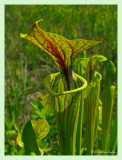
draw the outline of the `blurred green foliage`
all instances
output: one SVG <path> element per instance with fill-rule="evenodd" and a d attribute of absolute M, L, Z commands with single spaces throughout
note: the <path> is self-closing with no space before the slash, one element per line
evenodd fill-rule
<path fill-rule="evenodd" d="M 55 123 L 55 119 L 53 109 L 53 105 L 51 108 L 45 107 L 45 101 L 42 97 L 41 102 L 32 100 L 32 98 L 37 96 L 37 91 L 42 92 L 45 96 L 45 92 L 42 83 L 43 78 L 48 75 L 57 71 L 57 69 L 54 63 L 50 57 L 37 47 L 33 44 L 25 40 L 20 38 L 20 33 L 27 33 L 28 29 L 35 21 L 41 19 L 45 20 L 38 25 L 46 31 L 56 33 L 70 39 L 78 38 L 82 39 L 93 40 L 97 40 L 101 41 L 101 43 L 91 48 L 87 51 L 87 55 L 92 56 L 90 55 L 98 54 L 106 56 L 110 60 L 112 60 L 117 67 L 117 5 L 6 5 L 5 8 L 5 134 L 5 154 L 10 155 L 19 155 L 23 154 L 23 150 L 15 145 L 15 141 L 16 137 L 20 130 L 20 126 L 22 126 L 27 120 L 32 119 L 46 118 L 50 126 L 50 130 L 48 135 L 41 143 L 44 152 L 49 155 L 52 154 L 59 154 L 59 151 L 57 139 L 57 129 Z M 53 102 L 48 102 L 48 104 L 51 104 Z M 73 67 L 76 68 L 77 66 Z"/>

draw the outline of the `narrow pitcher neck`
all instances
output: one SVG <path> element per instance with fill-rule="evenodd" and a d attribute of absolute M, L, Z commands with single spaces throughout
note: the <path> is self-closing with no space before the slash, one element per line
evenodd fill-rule
<path fill-rule="evenodd" d="M 65 81 L 64 84 L 65 82 L 67 86 L 67 90 L 70 90 L 75 89 L 71 87 L 71 82 L 73 84 L 74 83 L 73 72 L 72 66 L 67 67 L 69 68 L 63 68 L 65 69 L 61 70 L 62 79 L 66 80 Z"/>

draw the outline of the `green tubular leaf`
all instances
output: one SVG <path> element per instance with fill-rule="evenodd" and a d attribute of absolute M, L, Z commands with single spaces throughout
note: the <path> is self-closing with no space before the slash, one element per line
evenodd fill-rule
<path fill-rule="evenodd" d="M 116 154 L 117 140 L 117 112 L 116 110 L 115 116 L 113 122 L 114 120 L 112 128 L 110 134 L 111 132 L 110 139 L 110 151 L 114 153 L 111 154 Z"/>
<path fill-rule="evenodd" d="M 83 58 L 77 62 L 79 63 L 78 70 L 78 74 L 82 76 L 87 80 L 88 84 L 87 88 L 84 92 L 84 96 L 85 100 L 84 104 L 85 108 L 84 107 L 85 111 L 86 127 L 86 135 L 87 154 L 91 154 L 94 152 L 92 152 L 94 148 L 94 143 L 97 132 L 98 126 L 98 109 L 99 103 L 100 86 L 100 82 L 102 78 L 101 74 L 100 74 L 96 71 L 95 71 L 97 66 L 99 63 L 107 60 L 107 58 L 103 56 L 96 55 L 89 58 Z M 100 130 L 100 127 L 99 128 Z"/>
<path fill-rule="evenodd" d="M 94 144 L 97 130 L 98 118 L 98 107 L 99 103 L 100 87 L 100 82 L 102 77 L 101 76 L 98 72 L 95 73 L 97 74 L 96 83 L 94 85 L 90 84 L 88 84 L 88 86 L 85 92 L 86 92 L 87 96 L 85 94 L 84 106 L 85 106 L 84 110 L 85 108 L 85 114 L 86 130 L 86 142 L 87 154 L 89 155 L 93 154 Z"/>
<path fill-rule="evenodd" d="M 82 141 L 81 143 L 82 139 L 81 141 L 82 134 L 82 130 L 83 120 L 84 104 L 84 91 L 81 91 L 81 96 L 80 107 L 79 114 L 78 125 L 76 139 L 76 155 L 81 155 L 82 153 L 81 149 L 81 145 Z"/>
<path fill-rule="evenodd" d="M 78 74 L 82 75 L 88 82 L 88 86 L 84 93 L 85 102 L 84 103 L 85 108 L 86 126 L 86 136 L 87 154 L 89 155 L 93 153 L 94 146 L 94 142 L 96 137 L 98 126 L 98 110 L 99 102 L 98 104 L 99 99 L 100 89 L 100 82 L 102 78 L 101 74 L 99 74 L 96 70 L 95 72 L 96 67 L 99 63 L 107 60 L 107 58 L 103 56 L 96 55 L 89 58 L 84 58 L 81 60 L 79 62 Z M 91 72 L 91 76 L 90 74 Z"/>
<path fill-rule="evenodd" d="M 37 143 L 35 134 L 32 126 L 31 121 L 28 121 L 25 126 L 22 133 L 22 140 L 24 143 L 24 147 L 26 154 L 36 153 L 34 154 L 39 155 L 40 155 L 40 153 Z"/>
<path fill-rule="evenodd" d="M 105 152 L 108 152 L 109 151 L 109 147 L 110 133 L 110 127 L 112 115 L 113 103 L 114 98 L 115 86 L 111 86 L 111 85 L 107 83 L 104 87 L 106 88 L 103 91 L 103 104 L 102 119 L 102 128 L 103 132 L 102 143 L 102 147 Z"/>
<path fill-rule="evenodd" d="M 62 78 L 60 75 L 60 73 L 56 73 L 46 77 L 46 81 L 44 78 L 44 86 L 47 91 L 51 94 L 55 101 L 55 113 L 56 117 L 57 125 L 59 140 L 60 144 L 61 154 L 68 155 L 76 154 L 76 145 L 79 145 L 75 143 L 78 135 L 77 136 L 77 132 L 81 133 L 81 128 L 78 132 L 78 126 L 80 126 L 81 127 L 79 123 L 79 117 L 82 116 L 80 112 L 81 110 L 80 105 L 81 99 L 81 95 L 87 86 L 87 82 L 85 79 L 78 75 L 74 73 L 74 80 L 76 87 L 76 89 L 69 91 L 65 91 L 63 87 L 64 87 L 64 83 L 62 83 Z"/>
<path fill-rule="evenodd" d="M 87 81 L 88 82 L 94 84 L 96 83 L 96 77 L 95 79 L 96 75 L 95 76 L 96 72 L 96 68 L 99 63 L 107 60 L 107 58 L 101 55 L 95 55 L 90 58 L 83 58 L 76 63 L 79 63 L 78 70 L 78 74 L 84 77 Z"/>
<path fill-rule="evenodd" d="M 116 71 L 114 64 L 113 64 L 110 60 L 107 68 L 106 75 L 106 76 L 104 84 L 103 95 L 102 100 L 103 104 L 102 107 L 103 105 L 102 114 L 102 128 L 103 132 L 102 141 L 102 149 L 106 152 L 110 151 L 109 150 L 110 136 L 110 132 L 112 113 L 113 107 L 114 97 L 115 89 L 116 87 L 111 85 L 111 83 L 114 77 L 115 77 Z"/>
<path fill-rule="evenodd" d="M 59 139 L 61 151 L 61 154 L 68 155 L 75 154 L 76 138 L 77 129 L 78 125 L 79 111 L 80 100 L 81 100 L 80 92 L 77 92 L 72 94 L 66 95 L 60 95 L 62 96 L 55 97 L 55 110 L 57 122 L 58 126 L 57 124 L 58 129 Z M 63 106 L 62 107 L 62 102 L 65 105 Z"/>
<path fill-rule="evenodd" d="M 79 64 L 78 67 L 78 74 L 85 78 L 86 79 L 88 75 L 88 71 L 87 71 L 89 60 L 89 58 L 83 58 L 75 62 Z"/>
<path fill-rule="evenodd" d="M 107 76 L 109 80 L 112 81 L 114 78 L 116 74 L 116 69 L 112 61 L 109 61 L 107 69 L 106 78 L 107 80 Z"/>
<path fill-rule="evenodd" d="M 93 65 L 95 65 L 95 64 L 100 62 L 107 61 L 107 58 L 105 56 L 101 55 L 95 55 L 90 58 L 91 59 L 93 60 Z"/>
<path fill-rule="evenodd" d="M 94 130 L 94 144 L 96 140 L 97 132 L 98 130 L 102 130 L 100 126 L 99 125 L 99 114 L 98 107 L 97 105 L 96 114 L 95 120 L 95 124 L 94 127 L 95 125 Z"/>

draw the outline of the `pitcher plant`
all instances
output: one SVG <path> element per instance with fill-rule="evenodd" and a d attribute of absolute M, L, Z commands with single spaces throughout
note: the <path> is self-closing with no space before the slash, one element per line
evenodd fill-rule
<path fill-rule="evenodd" d="M 99 62 L 107 60 L 102 56 L 94 56 L 89 59 L 85 58 L 81 60 L 81 70 L 76 74 L 73 70 L 73 63 L 75 59 L 79 54 L 83 54 L 83 50 L 84 51 L 93 46 L 101 42 L 92 40 L 77 39 L 70 40 L 60 35 L 53 33 L 47 32 L 40 28 L 38 24 L 42 19 L 35 22 L 30 28 L 27 34 L 20 34 L 21 37 L 27 39 L 33 43 L 52 57 L 56 64 L 59 71 L 48 76 L 43 80 L 44 87 L 51 96 L 54 101 L 54 107 L 55 113 L 58 132 L 58 137 L 61 155 L 80 155 L 81 149 L 82 124 L 83 113 L 85 109 L 85 114 L 89 119 L 86 118 L 86 134 L 88 135 L 87 144 L 87 153 L 90 154 L 93 149 L 95 133 L 96 133 L 95 128 L 97 113 L 97 109 L 99 100 L 100 88 L 100 82 L 102 78 L 101 74 L 96 71 L 96 67 Z M 84 64 L 86 64 L 84 71 Z M 83 71 L 83 73 L 80 72 Z"/>

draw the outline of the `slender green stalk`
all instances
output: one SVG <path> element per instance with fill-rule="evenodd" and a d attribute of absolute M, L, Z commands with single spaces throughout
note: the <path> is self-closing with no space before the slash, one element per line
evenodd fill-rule
<path fill-rule="evenodd" d="M 83 119 L 84 105 L 84 91 L 81 91 L 81 96 L 80 107 L 79 114 L 78 125 L 76 139 L 76 155 L 80 155 L 81 153 L 81 145 L 82 141 L 81 143 L 82 131 Z"/>
<path fill-rule="evenodd" d="M 82 134 L 82 130 L 83 120 L 84 106 L 84 91 L 81 91 L 81 96 L 80 109 L 79 113 L 78 126 L 76 138 L 76 155 L 81 155 L 81 147 L 82 141 L 81 143 L 82 139 L 81 141 Z M 81 67 L 82 69 L 81 65 L 78 65 L 77 70 L 78 70 L 78 74 L 81 75 Z M 86 52 L 85 50 L 81 56 L 80 54 L 81 58 L 86 58 Z"/>
<path fill-rule="evenodd" d="M 116 154 L 117 144 L 117 109 L 114 117 L 113 124 L 113 125 L 110 132 L 110 148 L 109 146 L 110 152 L 113 152 L 110 154 L 114 155 L 112 154 Z"/>
<path fill-rule="evenodd" d="M 115 75 L 116 71 L 114 64 L 110 61 L 107 69 L 105 83 L 104 82 L 103 97 L 103 101 L 102 99 L 103 103 L 102 116 L 102 130 L 103 134 L 102 139 L 102 150 L 104 151 L 103 154 L 108 154 L 109 152 L 110 135 L 110 128 L 111 120 L 112 116 L 113 104 L 115 89 L 116 87 L 112 85 L 111 84 L 112 81 Z"/>
<path fill-rule="evenodd" d="M 85 107 L 86 123 L 86 141 L 87 151 L 87 155 L 89 155 L 93 154 L 94 146 L 95 138 L 96 122 L 97 115 L 98 103 L 100 91 L 100 82 L 98 82 L 95 86 L 89 85 L 89 92 L 88 90 L 89 94 L 88 96 L 85 100 Z"/>

